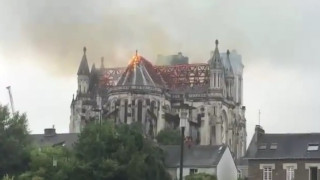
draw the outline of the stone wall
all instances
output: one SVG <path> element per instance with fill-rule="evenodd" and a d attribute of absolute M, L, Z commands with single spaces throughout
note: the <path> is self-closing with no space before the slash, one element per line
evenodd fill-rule
<path fill-rule="evenodd" d="M 320 166 L 320 157 L 319 160 L 249 160 L 248 177 L 249 180 L 257 180 L 261 179 L 262 180 L 263 170 L 259 167 L 263 164 L 274 164 L 274 168 L 272 171 L 272 180 L 285 180 L 286 178 L 286 169 L 284 169 L 284 164 L 293 163 L 297 165 L 297 169 L 295 171 L 295 179 L 298 180 L 309 180 L 309 170 L 310 169 L 306 168 L 306 164 L 311 163 L 316 163 Z M 320 168 L 318 165 L 318 180 L 320 180 Z"/>

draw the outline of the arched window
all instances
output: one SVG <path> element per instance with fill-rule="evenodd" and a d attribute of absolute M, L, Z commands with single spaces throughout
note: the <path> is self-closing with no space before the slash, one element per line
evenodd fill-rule
<path fill-rule="evenodd" d="M 222 122 L 221 127 L 221 139 L 222 137 L 221 142 L 225 144 L 227 144 L 228 143 L 227 138 L 227 137 L 228 121 L 226 111 L 223 110 L 222 112 L 222 116 L 221 118 Z"/>
<path fill-rule="evenodd" d="M 152 101 L 150 107 L 150 111 L 154 113 L 155 108 L 156 104 L 156 102 L 154 101 Z"/>

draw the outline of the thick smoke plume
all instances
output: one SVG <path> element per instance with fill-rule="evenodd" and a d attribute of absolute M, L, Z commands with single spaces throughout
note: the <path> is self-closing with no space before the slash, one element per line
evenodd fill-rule
<path fill-rule="evenodd" d="M 5 58 L 15 61 L 34 61 L 47 71 L 59 75 L 74 75 L 81 59 L 83 46 L 87 47 L 88 58 L 90 63 L 95 62 L 99 67 L 101 55 L 105 57 L 105 65 L 110 67 L 125 66 L 137 48 L 141 55 L 154 62 L 158 54 L 166 55 L 176 53 L 180 51 L 185 55 L 189 56 L 191 62 L 206 62 L 214 48 L 215 38 L 220 40 L 219 47 L 221 51 L 236 49 L 241 54 L 246 65 L 261 63 L 270 63 L 279 66 L 298 65 L 302 62 L 297 59 L 306 56 L 294 53 L 307 41 L 312 44 L 318 41 L 307 36 L 304 40 L 299 36 L 303 31 L 301 23 L 297 18 L 303 9 L 298 9 L 300 3 L 286 0 L 279 2 L 257 2 L 253 0 L 243 3 L 237 1 L 209 0 L 200 2 L 181 0 L 173 1 L 169 0 L 139 1 L 134 0 L 122 1 L 99 1 L 87 1 L 83 0 L 57 1 L 27 0 L 23 1 L 13 0 L 3 0 L 0 7 L 0 19 L 3 23 L 0 38 L 0 51 Z M 282 11 L 285 4 L 286 12 Z M 303 53 L 309 55 L 308 51 Z"/>

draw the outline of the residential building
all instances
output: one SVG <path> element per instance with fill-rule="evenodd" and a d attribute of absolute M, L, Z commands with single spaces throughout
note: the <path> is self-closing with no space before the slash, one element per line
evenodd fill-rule
<path fill-rule="evenodd" d="M 53 146 L 63 146 L 70 149 L 72 148 L 74 144 L 78 139 L 78 133 L 56 133 L 56 130 L 53 126 L 52 128 L 48 128 L 44 129 L 44 133 L 42 134 L 32 134 L 30 135 L 33 142 L 35 144 L 40 147 Z"/>
<path fill-rule="evenodd" d="M 248 179 L 251 180 L 320 180 L 320 152 L 319 148 L 320 138 L 320 133 L 289 134 L 268 134 L 263 130 L 261 126 L 256 126 L 255 132 L 246 154 L 246 159 L 248 159 Z"/>
<path fill-rule="evenodd" d="M 242 157 L 237 159 L 236 160 L 236 164 L 238 171 L 238 177 L 245 180 L 246 178 L 247 180 L 248 174 L 248 160 Z"/>
<path fill-rule="evenodd" d="M 185 176 L 196 173 L 205 173 L 217 176 L 218 180 L 237 180 L 237 168 L 228 146 L 224 145 L 206 145 L 208 146 L 199 145 L 197 146 L 187 146 L 184 148 L 183 159 L 183 177 L 187 177 Z M 180 146 L 176 145 L 172 145 L 170 146 L 162 146 L 166 154 L 165 163 L 168 170 L 170 174 L 174 180 L 178 178 L 180 173 Z"/>

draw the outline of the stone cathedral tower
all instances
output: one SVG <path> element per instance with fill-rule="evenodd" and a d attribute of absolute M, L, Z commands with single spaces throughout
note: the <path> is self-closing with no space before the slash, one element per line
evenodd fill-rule
<path fill-rule="evenodd" d="M 72 100 L 71 106 L 70 127 L 70 132 L 80 132 L 83 127 L 89 123 L 95 122 L 101 118 L 111 120 L 117 123 L 127 123 L 138 122 L 142 124 L 146 136 L 154 138 L 158 132 L 165 128 L 179 128 L 179 115 L 182 110 L 182 106 L 188 105 L 189 109 L 185 135 L 196 144 L 206 145 L 213 144 L 227 144 L 230 148 L 236 158 L 243 156 L 246 148 L 246 130 L 245 107 L 242 103 L 243 89 L 243 65 L 241 60 L 241 56 L 234 51 L 230 52 L 228 49 L 226 53 L 220 53 L 218 47 L 219 43 L 216 39 L 216 46 L 207 63 L 188 64 L 188 58 L 181 54 L 165 57 L 161 56 L 162 59 L 170 59 L 171 63 L 168 65 L 154 65 L 149 61 L 137 53 L 132 57 L 127 67 L 121 68 L 104 67 L 104 60 L 102 57 L 100 68 L 98 68 L 93 64 L 90 71 L 86 53 L 86 48 L 84 48 L 83 55 L 78 72 L 78 88 L 76 96 Z"/>

